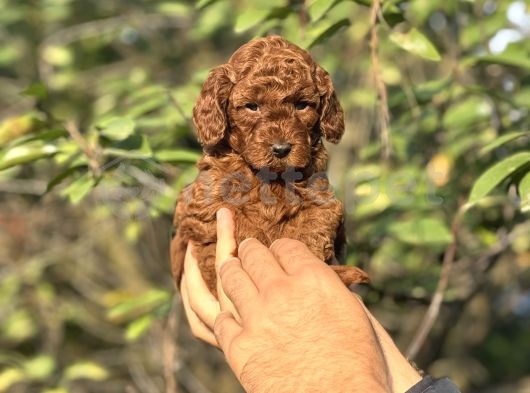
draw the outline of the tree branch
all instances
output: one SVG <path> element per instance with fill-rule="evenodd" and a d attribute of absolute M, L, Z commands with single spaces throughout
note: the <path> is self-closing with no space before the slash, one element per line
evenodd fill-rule
<path fill-rule="evenodd" d="M 377 106 L 377 116 L 380 134 L 382 149 L 382 154 L 383 158 L 388 159 L 391 153 L 390 136 L 390 128 L 389 130 L 390 117 L 386 87 L 381 75 L 378 51 L 379 44 L 377 32 L 378 17 L 381 11 L 381 0 L 374 0 L 372 5 L 370 18 L 371 22 L 371 38 L 370 42 L 372 71 L 374 80 L 376 86 L 378 103 Z"/>
<path fill-rule="evenodd" d="M 435 293 L 422 321 L 406 351 L 406 355 L 409 359 L 413 359 L 417 354 L 423 345 L 438 316 L 443 299 L 444 293 L 448 283 L 451 270 L 455 258 L 457 247 L 457 236 L 460 220 L 463 213 L 462 210 L 459 210 L 453 220 L 451 228 L 452 240 L 444 255 L 442 267 L 437 287 Z"/>

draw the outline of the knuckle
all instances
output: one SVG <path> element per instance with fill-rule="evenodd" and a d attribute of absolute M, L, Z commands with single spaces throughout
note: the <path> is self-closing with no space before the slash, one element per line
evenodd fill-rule
<path fill-rule="evenodd" d="M 262 265 L 266 261 L 269 256 L 267 250 L 259 248 L 260 249 L 249 250 L 251 251 L 247 252 L 241 260 L 241 265 L 246 268 L 250 266 L 254 267 Z"/>
<path fill-rule="evenodd" d="M 307 247 L 301 242 L 297 240 L 288 238 L 282 238 L 276 240 L 271 244 L 270 248 L 272 252 L 279 253 L 291 253 L 295 252 L 298 253 Z"/>
<path fill-rule="evenodd" d="M 219 275 L 222 281 L 227 275 L 232 275 L 237 268 L 239 264 L 239 260 L 236 258 L 230 258 L 230 259 L 225 262 L 224 262 L 219 271 Z"/>
<path fill-rule="evenodd" d="M 307 278 L 308 277 L 312 277 L 318 275 L 319 275 L 319 271 L 321 270 L 319 265 L 305 263 L 300 265 L 296 271 L 297 273 L 298 274 Z"/>
<path fill-rule="evenodd" d="M 242 258 L 243 258 L 249 254 L 257 250 L 259 250 L 260 247 L 264 247 L 263 244 L 256 239 L 254 238 L 247 238 L 240 243 L 238 250 L 238 255 Z"/>
<path fill-rule="evenodd" d="M 224 337 L 225 328 L 226 324 L 225 323 L 230 316 L 227 312 L 222 312 L 224 313 L 219 314 L 215 320 L 214 323 L 213 327 L 213 331 L 216 337 Z"/>
<path fill-rule="evenodd" d="M 241 285 L 242 279 L 241 271 L 234 267 L 227 270 L 221 278 L 221 282 L 223 289 L 227 295 L 233 295 Z"/>

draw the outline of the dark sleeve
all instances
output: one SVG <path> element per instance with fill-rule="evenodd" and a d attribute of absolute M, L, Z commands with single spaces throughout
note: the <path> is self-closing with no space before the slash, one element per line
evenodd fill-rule
<path fill-rule="evenodd" d="M 456 385 L 452 381 L 447 378 L 435 379 L 428 375 L 426 375 L 422 380 L 405 392 L 407 393 L 460 393 L 460 392 Z"/>

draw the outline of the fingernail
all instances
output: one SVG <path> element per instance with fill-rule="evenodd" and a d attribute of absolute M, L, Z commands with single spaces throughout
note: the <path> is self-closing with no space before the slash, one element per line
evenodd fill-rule
<path fill-rule="evenodd" d="M 239 249 L 241 249 L 249 242 L 254 241 L 258 241 L 257 239 L 253 238 L 247 238 L 243 240 L 239 245 Z"/>
<path fill-rule="evenodd" d="M 223 207 L 219 209 L 218 209 L 216 213 L 216 216 L 217 220 L 221 220 L 224 218 L 226 218 L 229 213 L 229 211 L 227 208 Z"/>

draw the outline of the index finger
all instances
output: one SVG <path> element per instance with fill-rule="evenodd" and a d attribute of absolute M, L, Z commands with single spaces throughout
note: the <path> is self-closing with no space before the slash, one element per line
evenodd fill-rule
<path fill-rule="evenodd" d="M 225 293 L 221 281 L 219 273 L 222 266 L 228 259 L 235 256 L 236 250 L 236 242 L 234 234 L 235 230 L 235 224 L 230 210 L 226 208 L 222 208 L 217 211 L 217 232 L 216 255 L 215 265 L 217 280 L 217 294 L 222 311 L 226 310 L 231 312 L 235 319 L 239 321 L 240 317 L 233 304 Z"/>
<path fill-rule="evenodd" d="M 236 256 L 235 224 L 231 211 L 226 208 L 222 208 L 217 211 L 216 217 L 217 221 L 217 232 L 216 255 L 216 270 L 219 274 L 219 270 L 223 262 L 232 257 Z"/>

